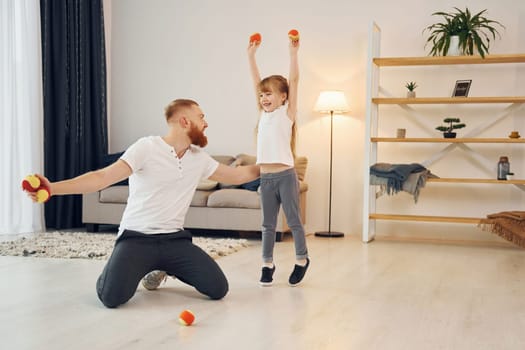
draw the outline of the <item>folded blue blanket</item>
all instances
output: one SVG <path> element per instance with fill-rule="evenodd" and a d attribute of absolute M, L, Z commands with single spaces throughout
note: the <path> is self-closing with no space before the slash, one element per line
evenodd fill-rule
<path fill-rule="evenodd" d="M 370 174 L 379 177 L 388 178 L 387 188 L 386 189 L 388 194 L 396 193 L 402 190 L 403 184 L 405 180 L 407 180 L 410 174 L 420 172 L 428 169 L 423 166 L 417 163 L 407 164 L 398 164 L 380 163 L 376 163 L 370 167 Z"/>

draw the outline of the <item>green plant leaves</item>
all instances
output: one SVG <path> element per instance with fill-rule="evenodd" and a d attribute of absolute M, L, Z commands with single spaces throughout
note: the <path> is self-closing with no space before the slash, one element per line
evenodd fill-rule
<path fill-rule="evenodd" d="M 414 91 L 417 87 L 417 83 L 412 81 L 411 82 L 407 82 L 405 86 L 409 91 Z"/>
<path fill-rule="evenodd" d="M 442 121 L 449 124 L 445 126 L 440 126 L 436 127 L 436 130 L 438 130 L 442 132 L 452 132 L 456 129 L 460 129 L 466 127 L 466 124 L 462 123 L 459 122 L 462 121 L 458 118 L 454 118 L 450 117 L 446 118 Z"/>
<path fill-rule="evenodd" d="M 459 47 L 462 52 L 467 55 L 474 55 L 476 51 L 483 57 L 487 54 L 491 43 L 491 38 L 495 40 L 496 36 L 501 37 L 496 27 L 506 28 L 500 22 L 489 19 L 483 16 L 486 13 L 487 9 L 481 11 L 473 15 L 467 7 L 464 11 L 454 6 L 455 12 L 436 12 L 431 15 L 436 16 L 441 16 L 443 21 L 431 25 L 425 28 L 423 32 L 427 31 L 431 33 L 426 42 L 425 47 L 430 44 L 432 45 L 429 55 L 436 56 L 441 55 L 446 56 L 450 45 L 450 37 L 456 35 L 459 37 Z"/>

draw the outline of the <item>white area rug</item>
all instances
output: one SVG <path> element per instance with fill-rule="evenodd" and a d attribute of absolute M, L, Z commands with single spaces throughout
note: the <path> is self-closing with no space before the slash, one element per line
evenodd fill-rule
<path fill-rule="evenodd" d="M 60 258 L 70 259 L 75 258 L 104 260 L 108 259 L 112 251 L 116 238 L 116 233 L 111 234 L 105 233 L 67 232 L 55 232 L 39 233 L 9 241 L 0 242 L 0 255 L 9 256 L 20 256 L 37 257 Z M 215 259 L 219 257 L 228 255 L 248 246 L 248 241 L 244 239 L 221 238 L 193 237 L 193 243 L 201 248 L 208 253 L 211 257 Z"/>

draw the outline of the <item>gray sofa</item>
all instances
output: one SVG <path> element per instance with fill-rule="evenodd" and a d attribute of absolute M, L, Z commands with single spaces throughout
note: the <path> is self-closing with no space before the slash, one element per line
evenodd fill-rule
<path fill-rule="evenodd" d="M 186 216 L 185 225 L 186 229 L 213 230 L 246 231 L 261 231 L 261 213 L 259 195 L 256 189 L 257 183 L 252 182 L 241 186 L 235 186 L 205 180 L 200 182 Z M 118 225 L 120 221 L 127 201 L 128 185 L 116 185 L 97 192 L 83 195 L 83 204 L 82 219 L 89 232 L 97 232 L 100 224 Z M 308 186 L 304 180 L 308 160 L 304 157 L 297 157 L 295 166 L 300 183 L 300 202 L 302 218 L 305 224 L 306 193 Z M 213 156 L 217 161 L 230 166 L 246 165 L 255 163 L 255 157 L 243 154 L 236 156 Z M 290 230 L 286 223 L 285 217 L 282 208 L 278 217 L 277 230 L 277 241 L 282 240 L 282 235 Z"/>

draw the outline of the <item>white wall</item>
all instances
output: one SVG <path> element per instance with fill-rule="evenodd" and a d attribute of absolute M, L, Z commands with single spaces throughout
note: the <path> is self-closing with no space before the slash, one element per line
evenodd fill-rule
<path fill-rule="evenodd" d="M 207 115 L 209 145 L 206 150 L 212 154 L 255 153 L 253 131 L 257 117 L 254 94 L 252 90 L 246 56 L 248 36 L 255 31 L 262 32 L 263 40 L 258 56 L 262 76 L 277 74 L 288 75 L 287 31 L 294 27 L 301 31 L 298 153 L 309 158 L 307 177 L 309 184 L 307 215 L 307 231 L 312 232 L 327 229 L 329 157 L 329 119 L 312 111 L 318 92 L 324 89 L 340 89 L 345 91 L 352 108 L 347 116 L 336 116 L 334 138 L 334 182 L 332 228 L 350 234 L 360 234 L 361 227 L 362 185 L 366 83 L 366 68 L 369 23 L 374 19 L 382 29 L 382 56 L 425 56 L 423 28 L 434 22 L 431 12 L 451 10 L 453 6 L 475 10 L 489 9 L 488 15 L 506 25 L 502 40 L 492 44 L 491 53 L 510 53 L 525 52 L 524 29 L 525 1 L 514 0 L 462 2 L 452 1 L 361 1 L 347 0 L 311 1 L 299 0 L 279 1 L 207 0 L 185 1 L 161 0 L 111 0 L 111 151 L 121 151 L 142 135 L 165 133 L 163 107 L 173 99 L 186 97 L 197 100 Z M 404 94 L 403 87 L 407 80 L 416 80 L 421 83 L 417 93 L 429 96 L 441 93 L 433 90 L 433 72 L 410 74 L 405 71 L 386 78 L 393 93 Z M 507 72 L 510 82 L 497 90 L 504 94 L 515 94 L 514 88 L 521 88 L 520 95 L 525 94 L 523 83 L 516 76 L 517 68 Z M 523 195 L 509 195 L 504 197 L 523 207 Z M 515 117 L 513 128 L 520 129 L 524 136 L 523 120 Z M 483 91 L 482 83 L 472 85 L 471 95 Z M 499 73 L 492 68 L 489 75 L 497 81 Z M 455 72 L 450 78 L 452 82 L 464 78 Z M 440 90 L 451 83 L 441 81 Z M 440 211 L 431 204 L 430 210 Z M 424 201 L 425 191 L 419 202 Z"/>

